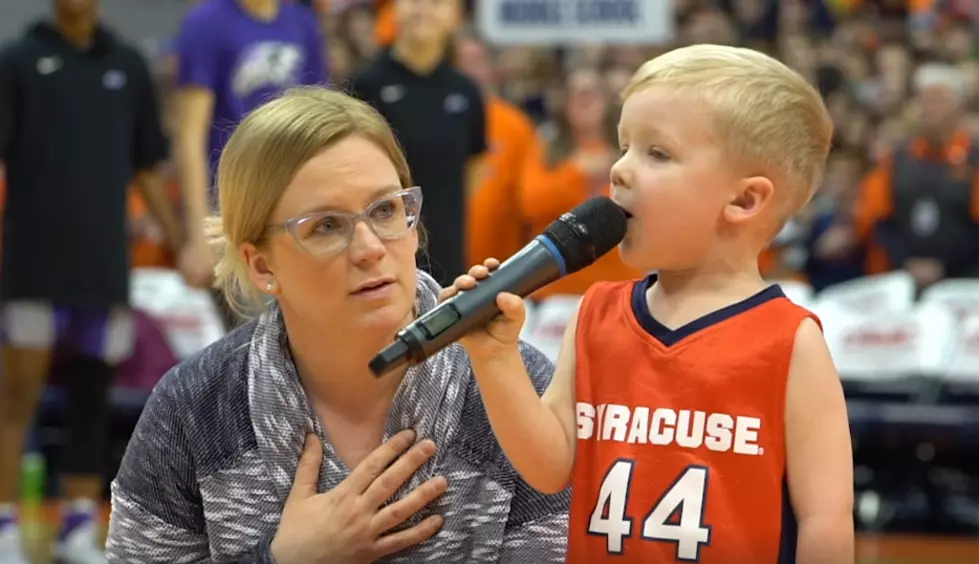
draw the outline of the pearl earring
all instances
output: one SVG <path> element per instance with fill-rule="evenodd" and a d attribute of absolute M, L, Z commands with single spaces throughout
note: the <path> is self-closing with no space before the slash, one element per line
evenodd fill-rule
<path fill-rule="evenodd" d="M 268 291 L 270 292 L 273 290 L 274 286 L 274 284 L 272 283 L 268 283 L 265 288 L 267 292 Z"/>

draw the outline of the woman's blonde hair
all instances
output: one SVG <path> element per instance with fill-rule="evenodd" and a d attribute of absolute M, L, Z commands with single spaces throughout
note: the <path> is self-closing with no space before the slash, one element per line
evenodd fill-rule
<path fill-rule="evenodd" d="M 238 249 L 242 243 L 264 244 L 272 214 L 283 192 L 303 165 L 322 151 L 347 137 L 358 135 L 372 141 L 388 155 L 396 170 L 402 187 L 412 187 L 409 168 L 403 153 L 392 131 L 382 116 L 369 105 L 340 92 L 320 87 L 298 87 L 287 91 L 277 98 L 255 109 L 238 125 L 221 154 L 217 174 L 220 214 L 208 219 L 207 234 L 218 259 L 215 269 L 215 287 L 222 292 L 229 307 L 244 318 L 263 308 L 267 298 L 250 281 L 248 267 Z"/>

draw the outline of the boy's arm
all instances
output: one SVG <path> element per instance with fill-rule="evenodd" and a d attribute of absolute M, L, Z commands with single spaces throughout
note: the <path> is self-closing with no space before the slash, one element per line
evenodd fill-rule
<path fill-rule="evenodd" d="M 499 564 L 565 564 L 568 532 L 568 517 L 570 502 L 570 490 L 566 489 L 556 494 L 545 495 L 529 486 L 524 480 L 517 478 L 514 482 L 512 498 L 509 503 L 509 511 L 498 561 Z M 524 342 L 520 348 L 535 390 L 542 394 L 553 381 L 555 366 L 545 355 Z"/>
<path fill-rule="evenodd" d="M 852 564 L 854 560 L 853 489 L 852 452 L 845 401 L 840 380 L 819 327 L 813 319 L 805 319 L 797 331 L 788 380 L 786 396 L 785 433 L 788 483 L 791 503 L 798 522 L 797 564 Z"/>
<path fill-rule="evenodd" d="M 551 494 L 559 492 L 570 483 L 577 435 L 574 409 L 575 385 L 575 339 L 578 313 L 576 312 L 567 326 L 553 379 L 542 397 L 538 397 L 518 350 L 505 357 L 473 361 L 473 369 L 492 429 L 512 465 L 528 485 L 541 492 Z"/>

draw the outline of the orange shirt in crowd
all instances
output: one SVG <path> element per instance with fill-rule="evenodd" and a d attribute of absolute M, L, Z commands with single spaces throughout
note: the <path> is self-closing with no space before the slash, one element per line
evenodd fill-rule
<path fill-rule="evenodd" d="M 394 0 L 379 0 L 375 17 L 374 38 L 376 44 L 382 46 L 389 46 L 393 44 L 397 35 L 397 26 L 393 6 Z"/>
<path fill-rule="evenodd" d="M 131 254 L 131 267 L 137 267 L 173 268 L 175 264 L 173 254 L 167 247 L 162 237 L 162 230 L 159 230 L 160 238 L 146 236 L 138 233 L 132 236 L 130 244 Z M 136 189 L 131 189 L 129 193 L 128 204 L 129 221 L 133 224 L 143 222 L 155 222 L 147 207 L 146 203 L 141 193 Z"/>
<path fill-rule="evenodd" d="M 774 273 L 780 260 L 780 250 L 772 246 L 770 246 L 762 251 L 759 256 L 759 271 L 762 276 L 766 277 Z"/>
<path fill-rule="evenodd" d="M 905 0 L 905 4 L 909 11 L 913 13 L 920 13 L 933 10 L 935 6 L 936 0 Z M 829 5 L 834 8 L 849 11 L 855 10 L 863 5 L 863 0 L 829 0 Z"/>
<path fill-rule="evenodd" d="M 512 255 L 528 242 L 532 233 L 517 204 L 520 178 L 527 153 L 535 138 L 534 126 L 526 115 L 515 106 L 499 98 L 491 96 L 486 101 L 487 134 L 489 149 L 485 161 L 485 171 L 483 180 L 468 202 L 467 238 L 469 264 L 478 264 L 490 256 L 503 260 Z"/>
<path fill-rule="evenodd" d="M 393 44 L 397 37 L 397 25 L 395 16 L 394 5 L 395 0 L 378 0 L 376 8 L 373 34 L 375 43 L 380 46 L 387 47 Z"/>
<path fill-rule="evenodd" d="M 520 206 L 533 234 L 540 233 L 562 214 L 570 210 L 593 195 L 589 185 L 591 180 L 570 158 L 552 167 L 547 165 L 546 144 L 536 137 L 527 156 L 521 178 Z M 640 278 L 643 274 L 630 268 L 623 263 L 617 250 L 613 250 L 585 269 L 554 282 L 533 295 L 537 300 L 553 295 L 583 295 L 592 284 L 599 281 L 618 281 Z M 601 192 L 608 195 L 609 187 L 607 181 Z M 603 146 L 593 150 L 606 150 Z"/>
<path fill-rule="evenodd" d="M 854 210 L 854 226 L 858 238 L 868 246 L 868 255 L 866 267 L 868 274 L 884 272 L 900 265 L 891 265 L 882 249 L 873 243 L 872 230 L 875 224 L 890 217 L 893 212 L 892 176 L 893 170 L 893 160 L 889 157 L 883 159 L 867 176 L 862 182 Z M 948 162 L 949 166 L 962 166 L 964 160 L 968 158 L 971 140 L 968 132 L 959 129 L 939 156 Z M 918 139 L 911 142 L 910 152 L 915 158 L 924 159 L 934 154 L 925 140 Z M 973 195 L 971 202 L 971 215 L 979 223 L 979 175 L 974 170 Z"/>

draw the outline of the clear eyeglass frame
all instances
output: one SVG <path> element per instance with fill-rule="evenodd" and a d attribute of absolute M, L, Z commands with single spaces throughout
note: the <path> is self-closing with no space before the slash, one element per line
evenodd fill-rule
<path fill-rule="evenodd" d="M 280 223 L 267 226 L 269 234 L 285 231 L 289 233 L 300 247 L 313 256 L 324 257 L 335 255 L 347 249 L 352 241 L 356 225 L 363 221 L 379 239 L 387 241 L 401 239 L 418 225 L 423 200 L 421 186 L 412 186 L 387 195 L 371 203 L 360 213 L 333 211 L 313 212 L 288 219 Z M 325 226 L 327 231 L 319 230 Z"/>

